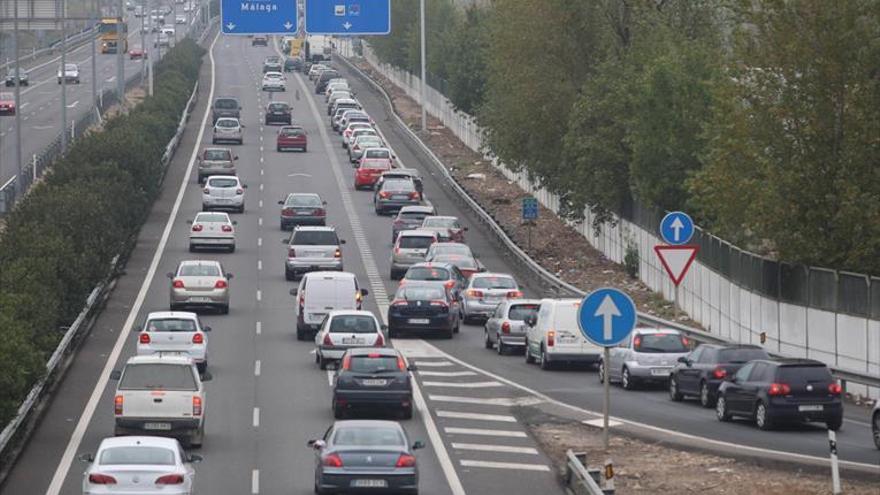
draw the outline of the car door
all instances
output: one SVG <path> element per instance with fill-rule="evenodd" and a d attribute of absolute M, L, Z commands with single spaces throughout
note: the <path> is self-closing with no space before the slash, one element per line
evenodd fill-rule
<path fill-rule="evenodd" d="M 755 363 L 748 363 L 738 371 L 730 382 L 726 384 L 724 396 L 725 396 L 728 411 L 732 412 L 741 413 L 745 412 L 746 408 L 746 395 L 743 389 L 747 383 L 750 376 L 755 366 Z"/>
<path fill-rule="evenodd" d="M 707 351 L 705 347 L 701 346 L 690 353 L 687 357 L 688 362 L 676 364 L 675 373 L 678 390 L 684 393 L 691 394 L 696 393 L 699 371 L 701 356 L 705 356 Z"/>
<path fill-rule="evenodd" d="M 617 345 L 609 349 L 609 362 L 606 367 L 606 371 L 609 375 L 610 378 L 615 380 L 620 378 L 622 374 L 623 363 L 625 362 L 625 357 L 629 350 L 632 341 L 632 337 L 630 334 L 626 339 Z"/>

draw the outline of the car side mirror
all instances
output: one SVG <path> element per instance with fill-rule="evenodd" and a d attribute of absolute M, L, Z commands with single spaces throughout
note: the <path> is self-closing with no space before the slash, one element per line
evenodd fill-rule
<path fill-rule="evenodd" d="M 189 463 L 196 464 L 200 463 L 205 459 L 199 454 L 192 453 L 187 456 L 187 460 Z"/>
<path fill-rule="evenodd" d="M 364 297 L 369 295 L 369 290 L 365 288 L 360 290 L 362 296 L 364 296 Z"/>
<path fill-rule="evenodd" d="M 187 219 L 186 222 L 188 224 L 192 224 L 193 222 L 193 220 L 191 219 Z"/>
<path fill-rule="evenodd" d="M 280 205 L 284 205 L 285 201 L 283 200 L 279 200 L 277 203 Z"/>
<path fill-rule="evenodd" d="M 210 332 L 212 331 L 212 327 L 208 326 L 204 326 L 202 330 L 205 332 Z"/>
<path fill-rule="evenodd" d="M 213 376 L 210 372 L 206 371 L 200 375 L 200 380 L 203 382 L 207 382 L 212 380 Z"/>
<path fill-rule="evenodd" d="M 395 300 L 395 295 L 393 294 L 389 294 L 388 297 L 389 302 Z"/>
<path fill-rule="evenodd" d="M 232 225 L 237 225 L 237 221 L 233 220 L 232 223 Z"/>
<path fill-rule="evenodd" d="M 226 273 L 225 275 L 227 279 L 231 280 L 235 276 L 231 273 Z"/>
<path fill-rule="evenodd" d="M 132 327 L 132 331 L 137 332 L 141 332 L 143 329 L 144 328 L 140 325 L 135 325 Z"/>
<path fill-rule="evenodd" d="M 386 331 L 388 330 L 388 326 L 384 324 L 382 324 L 381 323 L 380 328 L 382 331 Z"/>
<path fill-rule="evenodd" d="M 327 205 L 327 201 L 322 201 L 323 206 L 324 205 Z"/>
<path fill-rule="evenodd" d="M 340 239 L 339 242 L 340 245 L 346 244 L 346 241 L 344 239 Z"/>
<path fill-rule="evenodd" d="M 320 439 L 316 440 L 309 440 L 307 444 L 311 447 L 316 450 L 320 450 L 324 448 L 326 446 L 326 442 L 323 440 Z"/>
<path fill-rule="evenodd" d="M 533 327 L 536 325 L 537 321 L 537 317 L 534 315 L 530 315 L 525 318 L 525 322 L 529 327 Z"/>
<path fill-rule="evenodd" d="M 678 362 L 689 366 L 690 365 L 690 361 L 687 357 L 683 356 L 677 359 Z"/>
<path fill-rule="evenodd" d="M 283 238 L 282 237 L 281 242 L 284 244 L 288 244 L 289 238 Z"/>
<path fill-rule="evenodd" d="M 291 296 L 297 296 L 298 294 L 298 288 L 291 288 L 289 292 Z"/>
<path fill-rule="evenodd" d="M 172 279 L 173 279 L 174 275 L 172 272 L 167 272 L 166 275 L 167 278 Z"/>
<path fill-rule="evenodd" d="M 462 230 L 465 231 L 469 231 L 469 228 L 467 227 L 463 227 Z"/>
<path fill-rule="evenodd" d="M 248 187 L 248 185 L 246 184 L 242 184 L 242 188 L 245 189 L 249 188 Z"/>
<path fill-rule="evenodd" d="M 121 371 L 119 370 L 112 370 L 110 374 L 110 379 L 116 381 L 120 379 L 121 377 Z"/>
<path fill-rule="evenodd" d="M 233 160 L 239 160 L 239 156 L 234 156 Z"/>
<path fill-rule="evenodd" d="M 415 450 L 421 449 L 425 448 L 425 444 L 423 441 L 419 440 L 418 440 L 412 445 L 412 449 Z"/>
<path fill-rule="evenodd" d="M 80 461 L 85 462 L 93 462 L 94 460 L 94 455 L 91 453 L 80 453 L 77 457 Z"/>
<path fill-rule="evenodd" d="M 417 371 L 417 366 L 415 363 L 411 363 L 407 365 L 407 370 L 413 372 Z"/>

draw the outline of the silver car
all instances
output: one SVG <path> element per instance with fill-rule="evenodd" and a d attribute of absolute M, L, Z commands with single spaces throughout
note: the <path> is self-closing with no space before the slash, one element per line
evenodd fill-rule
<path fill-rule="evenodd" d="M 198 315 L 192 312 L 173 311 L 169 312 L 152 312 L 148 314 L 143 325 L 134 329 L 138 332 L 137 355 L 149 355 L 167 352 L 181 353 L 191 357 L 196 364 L 200 374 L 206 370 L 208 361 L 208 337 L 206 333 L 211 331 L 211 327 L 202 325 Z"/>
<path fill-rule="evenodd" d="M 263 76 L 261 86 L 262 91 L 286 91 L 286 79 L 282 72 L 266 72 Z"/>
<path fill-rule="evenodd" d="M 238 156 L 233 154 L 230 148 L 222 147 L 209 147 L 202 150 L 198 159 L 198 180 L 200 184 L 208 177 L 212 175 L 237 175 L 235 163 L 238 159 Z"/>
<path fill-rule="evenodd" d="M 604 374 L 607 370 L 610 382 L 619 382 L 624 389 L 630 390 L 644 382 L 666 383 L 672 369 L 681 357 L 686 357 L 690 352 L 687 339 L 679 331 L 671 329 L 636 328 L 619 346 L 610 348 L 609 363 L 599 362 L 599 378 L 604 381 Z"/>
<path fill-rule="evenodd" d="M 327 203 L 318 194 L 312 193 L 290 193 L 285 200 L 281 200 L 277 203 L 281 205 L 280 224 L 282 230 L 288 230 L 297 225 L 326 225 L 326 211 L 325 207 Z"/>
<path fill-rule="evenodd" d="M 191 227 L 189 238 L 189 248 L 190 252 L 194 252 L 197 248 L 223 248 L 228 249 L 230 253 L 235 251 L 235 231 L 234 226 L 237 222 L 231 220 L 228 214 L 224 212 L 201 212 L 196 215 L 194 220 L 190 221 Z"/>
<path fill-rule="evenodd" d="M 316 351 L 316 362 L 321 369 L 326 369 L 328 362 L 340 360 L 348 349 L 359 347 L 385 347 L 385 339 L 384 333 L 385 327 L 379 322 L 372 312 L 357 310 L 338 310 L 330 312 L 324 320 L 315 337 Z"/>
<path fill-rule="evenodd" d="M 350 144 L 348 148 L 349 156 L 349 162 L 354 163 L 360 161 L 366 149 L 375 148 L 383 148 L 385 145 L 384 141 L 378 135 L 370 134 L 363 134 L 363 135 L 356 137 Z"/>
<path fill-rule="evenodd" d="M 344 147 L 347 148 L 353 144 L 356 140 L 358 138 L 362 136 L 372 136 L 379 137 L 378 133 L 375 128 L 368 126 L 367 127 L 356 129 L 351 132 L 348 138 Z"/>
<path fill-rule="evenodd" d="M 523 294 L 514 278 L 509 274 L 483 272 L 474 274 L 468 279 L 468 283 L 462 294 L 462 311 L 465 323 L 478 319 L 487 319 L 493 314 L 496 308 L 503 300 L 523 298 Z"/>
<path fill-rule="evenodd" d="M 434 215 L 436 212 L 434 206 L 422 205 L 416 206 L 406 206 L 400 209 L 392 224 L 392 236 L 391 238 L 392 244 L 396 241 L 398 234 L 403 231 L 416 229 L 420 227 L 426 217 Z"/>
<path fill-rule="evenodd" d="M 203 189 L 202 200 L 202 210 L 207 211 L 214 209 L 231 209 L 243 213 L 245 210 L 245 190 L 248 186 L 241 183 L 240 179 L 236 176 L 216 175 L 208 178 Z"/>
<path fill-rule="evenodd" d="M 222 314 L 228 314 L 230 297 L 229 290 L 229 281 L 234 276 L 230 273 L 225 273 L 221 264 L 217 261 L 199 260 L 189 260 L 180 262 L 175 272 L 170 272 L 166 275 L 171 279 L 170 292 L 170 310 L 175 311 L 187 307 L 210 307 L 219 309 Z"/>
<path fill-rule="evenodd" d="M 339 239 L 334 227 L 328 226 L 296 226 L 289 239 L 282 240 L 288 247 L 285 269 L 285 276 L 287 280 L 294 280 L 304 273 L 315 271 L 343 271 L 343 257 L 341 245 L 345 244 L 345 240 Z"/>
<path fill-rule="evenodd" d="M 63 68 L 63 71 L 60 67 L 57 73 L 57 80 L 58 84 L 62 84 L 62 82 L 80 84 L 80 73 L 77 65 L 72 63 L 66 63 Z"/>
<path fill-rule="evenodd" d="M 433 230 L 437 232 L 440 242 L 451 242 L 464 243 L 464 233 L 469 229 L 461 225 L 457 217 L 453 216 L 431 216 L 425 218 L 420 228 L 424 230 Z"/>
<path fill-rule="evenodd" d="M 409 179 L 389 179 L 381 181 L 377 184 L 373 199 L 374 203 L 374 210 L 376 214 L 383 215 L 389 212 L 401 209 L 406 206 L 412 206 L 421 204 L 421 195 L 418 191 L 413 181 Z"/>
<path fill-rule="evenodd" d="M 537 314 L 540 307 L 540 300 L 534 299 L 509 299 L 501 302 L 486 322 L 484 328 L 485 332 L 484 345 L 487 349 L 495 348 L 499 355 L 503 355 L 508 349 L 515 348 L 524 350 L 527 329 L 525 322 L 526 317 Z"/>
<path fill-rule="evenodd" d="M 399 234 L 392 250 L 390 272 L 390 279 L 395 280 L 400 279 L 412 265 L 425 261 L 425 256 L 431 245 L 437 243 L 437 238 L 435 232 L 416 230 L 406 230 Z"/>
<path fill-rule="evenodd" d="M 237 118 L 225 117 L 218 119 L 213 128 L 212 143 L 217 144 L 221 142 L 232 142 L 240 145 L 243 144 L 243 126 Z"/>

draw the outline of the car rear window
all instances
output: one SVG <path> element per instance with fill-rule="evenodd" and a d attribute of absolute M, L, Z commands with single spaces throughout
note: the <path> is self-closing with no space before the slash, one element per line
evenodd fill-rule
<path fill-rule="evenodd" d="M 455 254 L 442 254 L 433 257 L 431 261 L 442 262 L 448 262 L 460 268 L 471 269 L 475 269 L 477 266 L 473 257 Z"/>
<path fill-rule="evenodd" d="M 215 103 L 215 108 L 220 109 L 238 109 L 238 101 L 231 99 L 218 99 Z"/>
<path fill-rule="evenodd" d="M 234 179 L 222 178 L 210 178 L 208 181 L 208 185 L 212 187 L 234 187 L 238 185 L 238 181 Z"/>
<path fill-rule="evenodd" d="M 718 362 L 725 363 L 743 363 L 757 359 L 765 359 L 769 357 L 767 353 L 762 349 L 753 349 L 748 348 L 744 349 L 723 349 L 718 352 Z"/>
<path fill-rule="evenodd" d="M 689 348 L 687 347 L 686 340 L 683 336 L 676 334 L 645 334 L 634 337 L 633 347 L 635 351 L 645 353 L 673 353 L 688 352 Z"/>
<path fill-rule="evenodd" d="M 405 220 L 422 221 L 428 214 L 424 212 L 419 212 L 403 211 L 398 215 Z"/>
<path fill-rule="evenodd" d="M 369 117 L 365 116 L 356 116 L 348 119 L 348 122 L 369 122 Z"/>
<path fill-rule="evenodd" d="M 179 276 L 206 276 L 213 277 L 220 276 L 220 269 L 215 265 L 191 264 L 193 265 L 182 265 L 179 271 Z"/>
<path fill-rule="evenodd" d="M 423 267 L 412 267 L 407 272 L 405 277 L 409 280 L 440 281 L 448 280 L 450 277 L 449 270 L 445 268 Z"/>
<path fill-rule="evenodd" d="M 480 277 L 473 280 L 472 287 L 482 289 L 517 289 L 517 283 L 512 277 L 496 277 L 492 276 L 490 277 Z"/>
<path fill-rule="evenodd" d="M 446 298 L 445 290 L 439 287 L 421 286 L 404 286 L 398 290 L 398 298 L 409 300 L 445 300 Z"/>
<path fill-rule="evenodd" d="M 239 126 L 239 123 L 237 121 L 230 119 L 220 119 L 222 120 L 218 120 L 216 125 L 219 127 L 228 128 L 234 128 Z"/>
<path fill-rule="evenodd" d="M 150 320 L 145 327 L 146 331 L 151 332 L 195 332 L 197 328 L 195 321 L 190 319 L 172 318 L 164 318 L 162 319 L 158 319 Z"/>
<path fill-rule="evenodd" d="M 293 236 L 292 245 L 318 245 L 322 246 L 331 245 L 338 245 L 338 237 L 334 231 L 296 231 Z"/>
<path fill-rule="evenodd" d="M 175 465 L 175 460 L 174 451 L 166 448 L 150 446 L 122 446 L 104 449 L 97 462 L 102 465 Z"/>
<path fill-rule="evenodd" d="M 231 160 L 230 153 L 226 150 L 206 150 L 204 154 L 204 159 L 212 161 Z"/>
<path fill-rule="evenodd" d="M 272 111 L 285 111 L 289 110 L 289 106 L 287 104 L 281 103 L 274 103 L 269 105 L 269 110 Z"/>
<path fill-rule="evenodd" d="M 399 247 L 406 249 L 428 249 L 434 242 L 434 238 L 425 236 L 401 236 L 399 242 Z"/>
<path fill-rule="evenodd" d="M 292 195 L 286 200 L 286 205 L 290 206 L 301 207 L 316 207 L 322 205 L 320 198 L 316 196 L 310 195 Z"/>
<path fill-rule="evenodd" d="M 356 143 L 361 147 L 379 147 L 383 144 L 381 139 L 374 135 L 367 135 L 365 136 L 361 136 L 356 139 Z"/>
<path fill-rule="evenodd" d="M 125 367 L 119 386 L 119 390 L 138 390 L 147 389 L 154 390 L 197 391 L 197 385 L 190 365 L 151 363 L 149 364 L 130 364 Z"/>
<path fill-rule="evenodd" d="M 370 354 L 366 355 L 352 355 L 349 364 L 349 371 L 360 373 L 378 373 L 388 371 L 400 371 L 398 364 L 398 358 L 394 356 L 375 354 Z"/>
<path fill-rule="evenodd" d="M 536 315 L 539 309 L 539 304 L 517 304 L 510 306 L 508 314 L 508 319 L 518 321 L 524 321 L 527 316 L 532 315 Z"/>
<path fill-rule="evenodd" d="M 390 153 L 388 150 L 380 149 L 371 149 L 364 152 L 366 153 L 365 158 L 383 159 L 390 159 Z"/>
<path fill-rule="evenodd" d="M 360 427 L 352 426 L 350 427 L 342 427 L 336 430 L 332 440 L 333 444 L 341 446 L 400 446 L 405 445 L 405 439 L 400 431 L 396 428 L 382 427 Z"/>
<path fill-rule="evenodd" d="M 382 185 L 382 190 L 402 191 L 403 192 L 414 191 L 415 189 L 414 185 L 411 180 L 399 179 L 391 179 L 389 180 L 385 180 Z"/>
<path fill-rule="evenodd" d="M 9 93 L 5 92 L 4 93 L 0 93 L 0 100 L 9 101 L 13 100 L 14 98 L 13 93 Z"/>
<path fill-rule="evenodd" d="M 332 333 L 376 333 L 377 331 L 374 318 L 364 315 L 346 315 L 344 316 L 335 316 L 330 323 L 329 331 Z"/>
<path fill-rule="evenodd" d="M 228 217 L 226 215 L 217 213 L 200 213 L 195 217 L 194 223 L 202 223 L 200 222 L 209 223 L 225 223 L 228 221 Z"/>
<path fill-rule="evenodd" d="M 440 245 L 435 246 L 434 250 L 434 254 L 438 256 L 451 254 L 464 255 L 470 256 L 471 252 L 470 248 L 466 245 L 462 244 L 457 244 L 445 243 Z"/>
<path fill-rule="evenodd" d="M 281 130 L 281 135 L 286 136 L 300 136 L 305 135 L 305 131 L 301 128 L 285 128 Z"/>
<path fill-rule="evenodd" d="M 456 219 L 452 218 L 435 217 L 431 218 L 426 218 L 423 225 L 425 227 L 457 228 L 458 227 Z"/>
<path fill-rule="evenodd" d="M 781 382 L 790 384 L 824 382 L 828 382 L 832 381 L 832 377 L 827 367 L 822 365 L 801 365 L 797 366 L 782 366 L 778 367 L 776 379 Z"/>

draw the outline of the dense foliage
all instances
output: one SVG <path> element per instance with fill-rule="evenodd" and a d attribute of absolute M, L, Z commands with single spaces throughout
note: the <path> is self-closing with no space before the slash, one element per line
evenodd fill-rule
<path fill-rule="evenodd" d="M 32 385 L 43 373 L 46 361 L 63 334 L 62 328 L 70 325 L 82 308 L 91 290 L 107 275 L 112 258 L 124 249 L 127 240 L 136 233 L 159 189 L 162 173 L 160 158 L 174 132 L 197 79 L 204 50 L 190 39 L 178 43 L 156 66 L 155 96 L 147 99 L 128 113 L 108 120 L 103 131 L 91 134 L 73 143 L 67 155 L 54 164 L 52 168 L 5 219 L 6 226 L 0 237 L 0 425 L 8 421 Z"/>
<path fill-rule="evenodd" d="M 484 129 L 488 148 L 512 168 L 524 170 L 565 200 L 563 213 L 576 217 L 587 206 L 604 222 L 634 200 L 659 209 L 686 209 L 712 232 L 745 248 L 776 255 L 783 260 L 880 274 L 880 104 L 880 1 L 858 0 L 831 3 L 821 0 L 662 0 L 642 2 L 627 0 L 496 0 L 461 9 L 454 0 L 428 0 L 428 67 L 434 84 L 460 108 L 476 115 Z M 397 0 L 393 36 L 370 40 L 381 60 L 415 71 L 418 65 L 418 0 Z"/>

